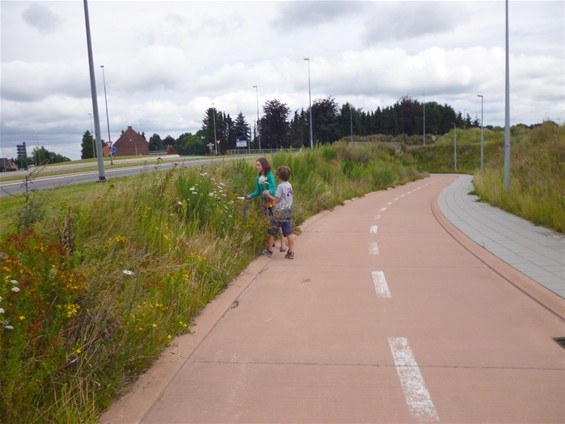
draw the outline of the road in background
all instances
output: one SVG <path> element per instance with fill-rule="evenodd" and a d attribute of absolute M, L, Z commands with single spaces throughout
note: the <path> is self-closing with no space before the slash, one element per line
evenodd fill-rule
<path fill-rule="evenodd" d="M 144 172 L 152 172 L 156 170 L 166 170 L 176 166 L 180 167 L 205 165 L 213 163 L 240 159 L 242 157 L 230 156 L 228 157 L 194 159 L 192 156 L 190 159 L 184 158 L 169 158 L 158 163 L 154 162 L 156 158 L 132 159 L 121 161 L 115 161 L 116 165 L 124 163 L 129 163 L 130 165 L 126 167 L 117 167 L 106 166 L 105 171 L 106 182 L 112 178 L 116 178 L 134 175 Z M 85 164 L 77 164 L 76 169 L 77 173 L 46 176 L 39 175 L 33 179 L 30 185 L 32 191 L 38 191 L 51 189 L 63 186 L 91 182 L 98 182 L 98 170 L 80 170 Z M 0 197 L 20 194 L 25 192 L 25 186 L 22 182 L 29 173 L 21 173 L 21 180 L 0 183 Z M 67 170 L 72 170 L 76 167 L 69 165 L 54 167 L 50 166 L 47 172 Z M 85 166 L 92 166 L 91 163 Z M 135 165 L 136 162 L 141 164 Z"/>

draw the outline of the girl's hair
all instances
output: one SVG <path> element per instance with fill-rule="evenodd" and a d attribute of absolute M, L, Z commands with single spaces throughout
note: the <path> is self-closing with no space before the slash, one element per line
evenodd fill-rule
<path fill-rule="evenodd" d="M 263 157 L 260 158 L 256 160 L 262 165 L 262 168 L 265 174 L 266 174 L 271 171 L 271 168 L 269 163 L 267 159 Z"/>

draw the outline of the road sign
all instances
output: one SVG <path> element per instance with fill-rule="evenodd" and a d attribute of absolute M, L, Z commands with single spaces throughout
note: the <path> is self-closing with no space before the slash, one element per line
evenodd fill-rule
<path fill-rule="evenodd" d="M 18 159 L 26 159 L 27 157 L 27 153 L 26 144 L 24 141 L 22 145 L 17 145 L 17 155 Z"/>
<path fill-rule="evenodd" d="M 117 152 L 117 148 L 114 146 L 112 146 L 111 151 L 112 154 L 115 154 Z"/>

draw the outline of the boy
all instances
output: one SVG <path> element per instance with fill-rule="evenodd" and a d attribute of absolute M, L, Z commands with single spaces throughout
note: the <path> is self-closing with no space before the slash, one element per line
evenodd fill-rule
<path fill-rule="evenodd" d="M 290 169 L 285 166 L 280 166 L 276 172 L 276 176 L 282 181 L 277 187 L 275 196 L 272 196 L 267 189 L 263 193 L 265 197 L 274 202 L 273 211 L 273 216 L 271 222 L 271 229 L 268 230 L 267 248 L 261 253 L 271 258 L 273 252 L 269 249 L 273 246 L 274 238 L 279 230 L 282 229 L 283 234 L 288 240 L 288 251 L 284 258 L 290 259 L 294 259 L 294 236 L 292 233 L 292 213 L 291 208 L 293 201 L 293 191 L 292 186 L 289 182 L 290 176 Z"/>

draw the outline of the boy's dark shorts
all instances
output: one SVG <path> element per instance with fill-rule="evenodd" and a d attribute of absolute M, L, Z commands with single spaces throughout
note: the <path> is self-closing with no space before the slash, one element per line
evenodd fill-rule
<path fill-rule="evenodd" d="M 271 227 L 268 231 L 268 235 L 275 236 L 282 227 L 283 236 L 286 237 L 292 234 L 292 211 L 287 211 L 282 213 L 275 213 L 273 217 L 270 222 Z"/>

